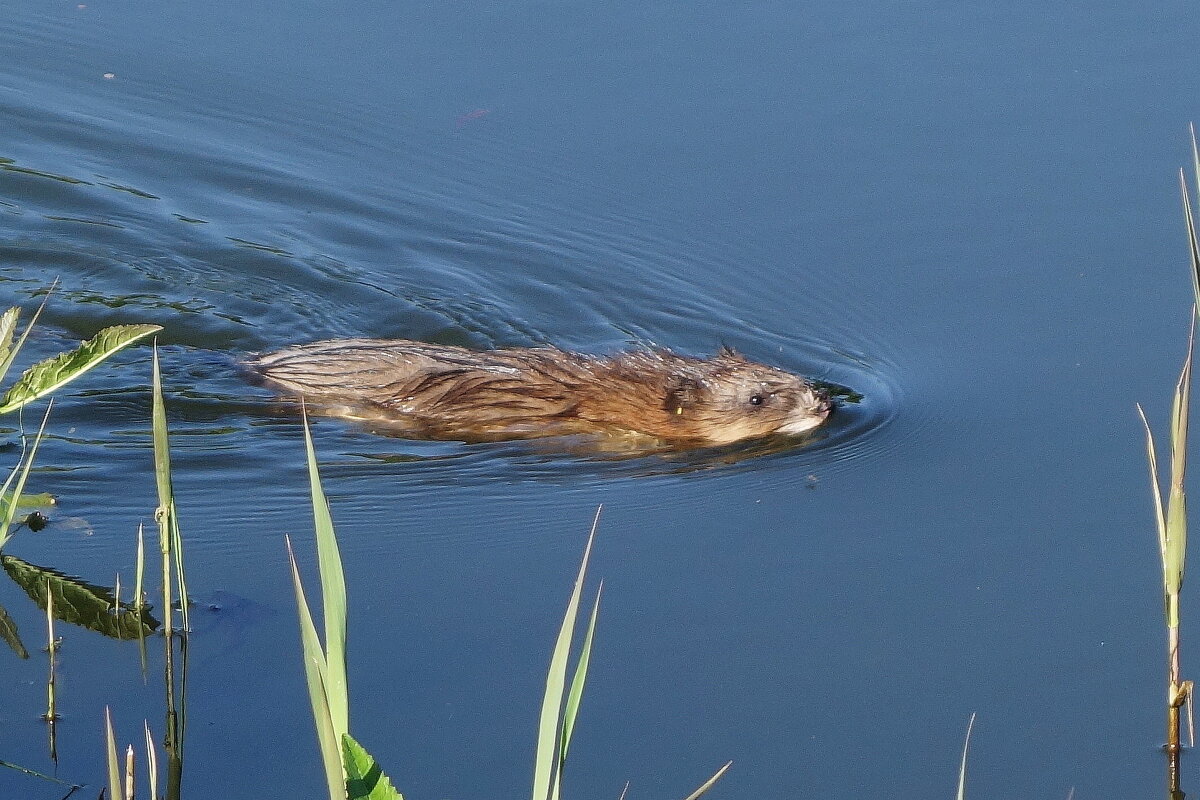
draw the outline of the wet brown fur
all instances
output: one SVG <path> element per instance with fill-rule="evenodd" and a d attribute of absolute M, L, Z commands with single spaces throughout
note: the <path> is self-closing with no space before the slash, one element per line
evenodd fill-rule
<path fill-rule="evenodd" d="M 328 413 L 396 420 L 412 433 L 430 438 L 524 438 L 569 433 L 634 432 L 669 441 L 716 445 L 778 433 L 798 433 L 821 423 L 832 408 L 826 395 L 798 376 L 750 361 L 726 348 L 711 359 L 688 358 L 663 350 L 632 351 L 606 357 L 583 355 L 551 348 L 535 348 L 483 351 L 403 340 L 344 339 L 297 346 L 257 357 L 250 364 L 268 383 L 319 405 Z"/>

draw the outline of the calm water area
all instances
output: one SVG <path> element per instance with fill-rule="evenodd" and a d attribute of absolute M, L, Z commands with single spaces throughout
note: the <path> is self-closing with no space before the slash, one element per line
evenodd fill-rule
<path fill-rule="evenodd" d="M 605 587 L 589 681 L 565 779 L 568 797 L 683 798 L 729 758 L 735 762 L 712 798 L 953 797 L 968 716 L 977 713 L 969 778 L 973 797 L 1133 797 L 1161 792 L 1165 634 L 1138 401 L 1161 432 L 1186 344 L 1190 292 L 1176 172 L 1189 158 L 1186 123 L 1200 115 L 1195 9 L 1185 4 L 912 2 L 391 3 L 7 1 L 0 26 L 0 306 L 35 307 L 45 286 L 59 282 L 21 367 L 118 322 L 158 323 L 189 584 L 198 601 L 189 649 L 184 797 L 319 797 L 323 779 L 305 689 L 284 536 L 291 535 L 311 585 L 315 564 L 300 423 L 237 368 L 250 353 L 332 336 L 402 337 L 482 348 L 547 344 L 600 354 L 652 343 L 697 356 L 730 344 L 753 358 L 861 391 L 810 445 L 619 457 L 538 443 L 409 442 L 342 420 L 318 419 L 313 429 L 349 580 L 351 729 L 411 800 L 519 797 L 528 791 L 544 671 L 594 510 L 605 504 L 591 572 Z M 59 498 L 42 532 L 21 531 L 5 552 L 100 585 L 132 582 L 137 525 L 154 526 L 148 346 L 137 346 L 60 392 L 30 486 Z M 0 758 L 80 784 L 94 798 L 104 781 L 103 708 L 111 705 L 122 743 L 163 732 L 161 637 L 150 639 L 145 673 L 137 644 L 60 624 L 58 763 L 47 752 L 44 615 L 16 583 L 0 579 L 0 597 L 31 657 L 0 647 Z M 62 787 L 0 769 L 0 798 L 61 798 Z M 1198 676 L 1200 606 L 1184 603 L 1185 678 Z M 2 419 L 3 469 L 18 459 L 17 418 Z"/>

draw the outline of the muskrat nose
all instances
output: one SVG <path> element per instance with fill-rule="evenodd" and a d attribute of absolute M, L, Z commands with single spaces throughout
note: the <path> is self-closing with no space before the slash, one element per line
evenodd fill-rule
<path fill-rule="evenodd" d="M 826 389 L 815 389 L 816 409 L 819 414 L 829 414 L 834 410 L 835 405 L 829 393 Z"/>

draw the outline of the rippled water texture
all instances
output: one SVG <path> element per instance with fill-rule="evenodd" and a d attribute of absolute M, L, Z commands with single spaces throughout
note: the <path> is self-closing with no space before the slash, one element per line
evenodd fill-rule
<path fill-rule="evenodd" d="M 0 306 L 32 307 L 58 281 L 27 358 L 49 355 L 111 323 L 157 322 L 190 581 L 200 603 L 190 654 L 186 795 L 200 797 L 310 796 L 321 780 L 300 668 L 283 534 L 313 563 L 300 426 L 293 408 L 246 380 L 239 364 L 250 354 L 331 336 L 407 338 L 480 348 L 545 345 L 598 354 L 651 344 L 702 357 L 728 344 L 756 360 L 861 392 L 810 440 L 631 455 L 544 441 L 477 444 L 405 440 L 359 423 L 320 418 L 313 429 L 351 585 L 351 726 L 409 797 L 479 797 L 525 791 L 546 659 L 594 507 L 606 505 L 592 572 L 606 581 L 600 631 L 567 782 L 576 795 L 684 796 L 729 757 L 736 766 L 716 790 L 727 797 L 858 796 L 865 787 L 903 797 L 950 796 L 967 716 L 978 712 L 970 781 L 979 796 L 1135 796 L 1159 788 L 1160 610 L 1136 400 L 1161 424 L 1186 337 L 1188 286 L 1174 183 L 1195 98 L 1193 14 L 1112 3 L 1004 9 L 957 3 L 436 4 L 426 7 L 292 3 L 127 4 L 15 2 L 0 23 Z M 44 532 L 22 531 L 8 547 L 24 561 L 101 585 L 132 575 L 137 524 L 153 525 L 147 347 L 124 353 L 60 394 L 33 482 L 59 498 Z M 112 705 L 123 742 L 163 727 L 156 645 L 144 678 L 137 646 L 64 625 L 57 768 L 45 748 L 41 614 L 17 585 L 0 591 L 31 658 L 6 658 L 0 758 L 95 787 L 104 773 L 100 718 Z M 62 796 L 17 773 L 0 776 L 3 796 Z M 15 460 L 21 420 L 10 420 L 0 445 Z"/>

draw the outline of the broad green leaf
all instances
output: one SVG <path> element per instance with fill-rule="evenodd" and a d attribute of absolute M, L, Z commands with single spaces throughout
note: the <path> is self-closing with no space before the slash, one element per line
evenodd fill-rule
<path fill-rule="evenodd" d="M 297 605 L 302 647 L 302 655 L 312 711 L 323 763 L 325 769 L 330 800 L 344 800 L 345 792 L 342 758 L 331 715 L 326 687 L 327 675 L 325 657 L 305 595 L 289 539 L 285 536 Z"/>
<path fill-rule="evenodd" d="M 393 786 L 390 780 L 383 772 L 373 757 L 352 738 L 350 734 L 346 733 L 342 735 L 343 760 L 346 772 L 346 797 L 350 800 L 403 800 L 402 796 Z"/>
<path fill-rule="evenodd" d="M 532 794 L 532 800 L 547 800 L 550 796 L 558 749 L 557 744 L 569 651 L 587 566 L 600 515 L 598 508 L 588 539 L 580 568 L 552 654 L 540 716 Z"/>
<path fill-rule="evenodd" d="M 52 569 L 35 565 L 10 555 L 0 555 L 0 566 L 34 601 L 42 609 L 46 608 L 48 593 L 53 596 L 54 617 L 116 639 L 133 640 L 150 635 L 160 626 L 151 615 L 145 605 L 140 611 L 124 601 L 114 614 L 115 598 L 110 589 L 93 585 Z"/>
<path fill-rule="evenodd" d="M 114 326 L 104 329 L 72 351 L 60 354 L 30 367 L 8 391 L 0 402 L 0 414 L 8 413 L 56 390 L 94 367 L 110 356 L 140 339 L 160 330 L 162 326 L 142 324 Z"/>
<path fill-rule="evenodd" d="M 316 456 L 306 415 L 304 421 L 305 442 L 321 584 L 325 633 L 325 684 L 331 720 L 338 740 L 348 731 L 348 690 L 346 672 L 347 592 L 341 559 L 327 500 L 321 485 Z"/>
<path fill-rule="evenodd" d="M 22 509 L 30 509 L 34 510 L 51 507 L 57 505 L 57 498 L 52 494 L 45 492 L 32 494 L 28 493 L 24 493 L 17 499 L 17 508 Z"/>

